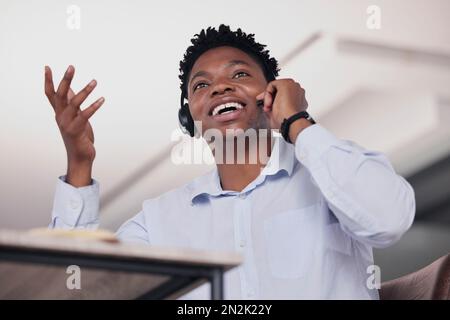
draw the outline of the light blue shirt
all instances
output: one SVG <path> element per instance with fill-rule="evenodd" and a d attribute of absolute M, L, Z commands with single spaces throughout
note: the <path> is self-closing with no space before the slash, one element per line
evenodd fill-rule
<path fill-rule="evenodd" d="M 318 124 L 305 128 L 298 136 L 293 146 L 276 137 L 270 160 L 258 177 L 240 192 L 222 190 L 217 169 L 159 197 L 144 201 L 140 212 L 120 227 L 116 234 L 122 240 L 149 244 L 210 250 L 235 251 L 243 255 L 244 261 L 241 266 L 225 274 L 225 297 L 229 299 L 330 299 L 378 299 L 377 289 L 367 285 L 371 273 L 368 268 L 373 264 L 372 247 L 386 247 L 397 241 L 412 224 L 415 211 L 414 191 L 404 178 L 396 174 L 386 157 L 381 153 L 366 150 L 351 142 L 339 139 Z M 65 183 L 62 176 L 57 183 L 51 227 L 74 228 L 94 228 L 98 227 L 99 185 L 95 180 L 91 186 L 75 188 Z M 185 298 L 209 298 L 209 291 L 206 285 L 191 292 Z"/>

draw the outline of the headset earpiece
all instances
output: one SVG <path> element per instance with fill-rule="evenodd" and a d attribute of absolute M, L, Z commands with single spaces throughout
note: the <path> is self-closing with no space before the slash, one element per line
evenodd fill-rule
<path fill-rule="evenodd" d="M 179 110 L 178 115 L 180 126 L 180 127 L 184 133 L 188 134 L 192 137 L 196 136 L 195 135 L 195 129 L 194 122 L 190 113 L 189 107 L 188 103 L 183 103 L 183 96 L 182 99 L 181 107 Z"/>

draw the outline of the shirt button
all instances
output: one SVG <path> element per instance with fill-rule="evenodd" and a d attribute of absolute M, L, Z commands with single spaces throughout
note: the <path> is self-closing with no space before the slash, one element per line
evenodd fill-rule
<path fill-rule="evenodd" d="M 245 199 L 246 198 L 246 194 L 244 193 L 242 193 L 237 196 L 241 199 Z"/>
<path fill-rule="evenodd" d="M 74 210 L 78 209 L 80 206 L 80 201 L 76 200 L 77 199 L 73 199 L 71 200 L 70 201 L 70 208 Z"/>
<path fill-rule="evenodd" d="M 241 240 L 239 244 L 241 248 L 244 248 L 246 245 L 246 241 L 245 240 Z"/>

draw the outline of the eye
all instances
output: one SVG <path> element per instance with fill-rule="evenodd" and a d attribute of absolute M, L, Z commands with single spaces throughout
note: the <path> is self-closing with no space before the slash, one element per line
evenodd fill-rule
<path fill-rule="evenodd" d="M 194 85 L 193 90 L 194 91 L 197 89 L 204 88 L 202 87 L 207 86 L 207 84 L 203 82 L 199 82 L 201 83 L 196 83 L 198 84 Z"/>
<path fill-rule="evenodd" d="M 241 72 L 237 72 L 234 76 L 233 78 L 239 78 L 248 76 L 250 75 L 246 72 L 240 71 Z"/>

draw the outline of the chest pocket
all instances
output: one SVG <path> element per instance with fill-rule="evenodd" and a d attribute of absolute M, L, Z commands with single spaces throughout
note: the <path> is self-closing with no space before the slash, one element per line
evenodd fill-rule
<path fill-rule="evenodd" d="M 317 217 L 319 205 L 313 205 L 309 207 L 282 212 L 268 218 L 264 222 L 264 228 L 267 256 L 270 271 L 274 277 L 286 279 L 300 278 L 305 274 L 313 263 L 315 239 L 320 228 L 317 226 L 318 220 L 313 218 Z"/>

